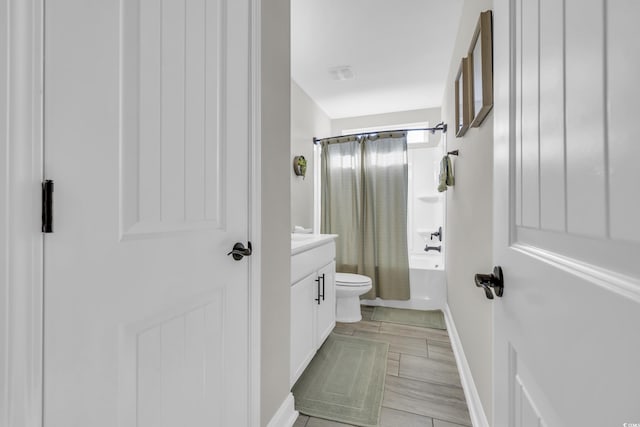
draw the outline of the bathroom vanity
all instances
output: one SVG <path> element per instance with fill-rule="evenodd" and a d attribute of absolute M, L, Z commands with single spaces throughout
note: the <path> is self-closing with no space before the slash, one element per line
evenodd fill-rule
<path fill-rule="evenodd" d="M 290 377 L 290 384 L 292 387 L 335 326 L 335 239 L 338 235 L 300 234 L 292 234 L 291 250 L 291 276 Z"/>

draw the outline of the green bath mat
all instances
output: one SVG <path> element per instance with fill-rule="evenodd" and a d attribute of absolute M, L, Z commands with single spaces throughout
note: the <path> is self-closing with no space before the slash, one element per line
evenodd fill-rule
<path fill-rule="evenodd" d="M 295 409 L 307 415 L 364 427 L 377 427 L 381 408 L 387 363 L 388 344 L 356 337 L 331 334 L 315 356 L 292 390 L 295 400 Z"/>
<path fill-rule="evenodd" d="M 440 310 L 425 311 L 405 309 L 397 309 L 393 308 L 376 306 L 373 311 L 372 320 L 416 326 L 438 329 L 446 330 L 446 325 L 443 314 Z"/>

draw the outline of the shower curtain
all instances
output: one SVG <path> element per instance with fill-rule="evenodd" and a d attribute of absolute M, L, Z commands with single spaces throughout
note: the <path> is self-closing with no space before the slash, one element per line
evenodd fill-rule
<path fill-rule="evenodd" d="M 354 138 L 344 138 L 322 144 L 322 201 L 321 229 L 323 233 L 339 234 L 336 244 L 336 271 L 362 274 L 371 278 L 373 286 L 371 291 L 363 296 L 364 300 L 378 297 L 384 299 L 409 300 L 409 272 L 407 242 L 407 206 L 408 176 L 406 132 L 376 134 Z"/>

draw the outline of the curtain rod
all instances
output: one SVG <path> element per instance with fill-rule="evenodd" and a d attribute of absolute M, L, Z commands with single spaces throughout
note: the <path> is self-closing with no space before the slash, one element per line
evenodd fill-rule
<path fill-rule="evenodd" d="M 331 137 L 323 138 L 313 138 L 313 144 L 319 144 L 325 141 L 333 139 L 340 139 L 345 138 L 362 136 L 375 134 L 386 133 L 406 132 L 411 131 L 430 131 L 433 135 L 437 131 L 447 132 L 447 124 L 441 122 L 434 127 L 426 128 L 404 129 L 388 130 L 368 132 L 352 134 Z"/>

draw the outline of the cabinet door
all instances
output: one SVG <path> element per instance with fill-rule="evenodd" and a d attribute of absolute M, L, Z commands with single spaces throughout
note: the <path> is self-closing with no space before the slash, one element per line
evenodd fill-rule
<path fill-rule="evenodd" d="M 315 328 L 315 307 L 317 295 L 316 273 L 313 273 L 291 286 L 291 320 L 290 355 L 291 359 L 290 364 L 290 384 L 292 387 L 315 354 L 316 347 L 314 334 Z"/>
<path fill-rule="evenodd" d="M 319 282 L 313 284 L 320 287 L 320 292 L 324 291 L 324 298 L 321 298 L 320 305 L 316 305 L 317 310 L 316 325 L 316 347 L 319 348 L 335 326 L 335 314 L 336 310 L 335 291 L 335 262 L 331 262 L 318 271 Z M 324 285 L 322 278 L 324 274 Z"/>

